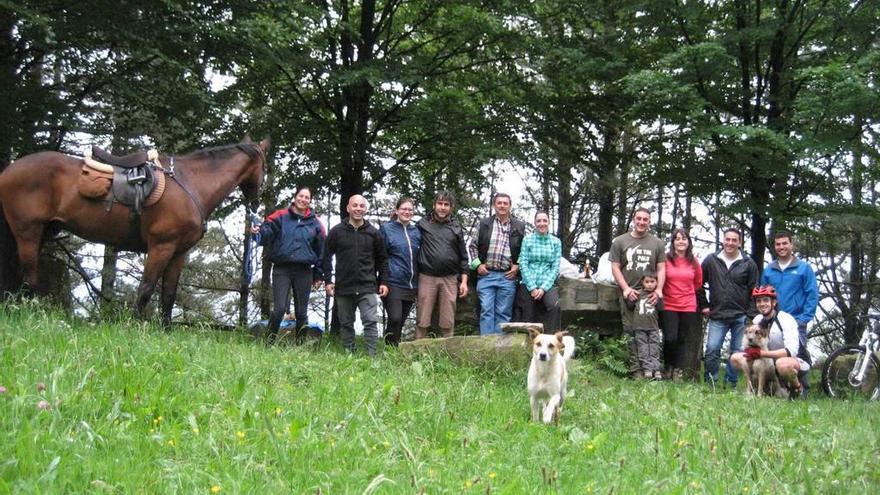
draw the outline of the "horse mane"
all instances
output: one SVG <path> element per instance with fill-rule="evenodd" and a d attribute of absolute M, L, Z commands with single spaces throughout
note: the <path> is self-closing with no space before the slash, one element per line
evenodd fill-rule
<path fill-rule="evenodd" d="M 222 145 L 194 151 L 184 156 L 183 158 L 192 159 L 207 158 L 213 161 L 217 161 L 226 159 L 239 152 L 245 152 L 252 160 L 260 157 L 260 153 L 257 145 L 250 143 L 235 143 L 237 144 Z"/>

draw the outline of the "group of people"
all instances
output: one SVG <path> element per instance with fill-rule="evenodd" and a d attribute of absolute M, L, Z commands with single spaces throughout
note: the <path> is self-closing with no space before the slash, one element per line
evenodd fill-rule
<path fill-rule="evenodd" d="M 702 316 L 708 318 L 703 370 L 705 381 L 717 384 L 723 343 L 730 336 L 730 355 L 724 381 L 735 389 L 739 374 L 748 360 L 764 357 L 774 358 L 778 373 L 794 396 L 805 394 L 808 386 L 805 376 L 811 365 L 807 344 L 807 326 L 814 317 L 819 298 L 815 273 L 811 266 L 794 255 L 793 235 L 789 232 L 779 231 L 772 236 L 775 259 L 761 272 L 753 260 L 742 252 L 743 235 L 739 229 L 729 228 L 724 231 L 723 247 L 719 252 L 708 255 L 701 263 L 694 257 L 691 237 L 685 229 L 677 229 L 672 232 L 668 251 L 660 239 L 650 233 L 650 210 L 638 208 L 633 215 L 632 230 L 614 239 L 609 254 L 614 278 L 620 289 L 620 306 L 624 329 L 631 335 L 630 366 L 635 377 L 653 379 L 681 379 L 686 365 L 695 361 L 702 345 Z M 742 349 L 743 336 L 747 318 L 754 324 L 762 324 L 770 329 L 770 350 Z"/>
<path fill-rule="evenodd" d="M 561 241 L 549 232 L 549 215 L 543 211 L 536 212 L 533 233 L 526 235 L 526 223 L 511 215 L 511 196 L 497 192 L 492 199 L 493 214 L 481 220 L 469 251 L 463 230 L 452 215 L 455 204 L 452 194 L 443 190 L 435 196 L 432 210 L 416 223 L 413 219 L 416 203 L 412 198 L 399 198 L 390 220 L 377 228 L 365 219 L 369 204 L 361 194 L 347 200 L 347 216 L 327 233 L 311 209 L 312 191 L 300 186 L 290 207 L 272 213 L 254 232 L 273 265 L 272 278 L 274 305 L 269 322 L 269 336 L 276 334 L 289 302 L 289 292 L 292 287 L 297 338 L 308 323 L 308 302 L 311 289 L 324 283 L 327 294 L 334 297 L 343 345 L 349 352 L 355 349 L 354 329 L 356 310 L 360 312 L 368 355 L 376 354 L 378 338 L 378 307 L 380 299 L 386 311 L 385 343 L 395 346 L 400 343 L 403 326 L 413 307 L 417 306 L 415 339 L 426 338 L 435 316 L 439 336 L 453 336 L 457 299 L 467 296 L 469 272 L 476 271 L 480 308 L 479 327 L 481 335 L 499 333 L 501 324 L 512 320 L 516 308 L 518 321 L 541 321 L 548 332 L 562 329 L 557 282 L 561 256 Z M 730 336 L 730 355 L 724 381 L 735 388 L 744 359 L 755 359 L 754 351 L 743 352 L 742 341 L 747 318 L 770 326 L 772 356 L 793 390 L 807 390 L 803 375 L 810 366 L 806 331 L 818 305 L 818 292 L 814 270 L 794 255 L 793 237 L 789 232 L 778 232 L 772 237 L 776 259 L 761 272 L 753 260 L 742 252 L 743 234 L 736 228 L 725 229 L 722 249 L 699 262 L 694 255 L 691 236 L 686 229 L 674 229 L 668 247 L 650 231 L 651 213 L 645 208 L 637 208 L 632 219 L 632 230 L 614 239 L 609 254 L 614 278 L 620 290 L 620 307 L 624 330 L 631 335 L 630 366 L 635 377 L 680 380 L 698 359 L 703 340 L 702 317 L 708 318 L 703 371 L 706 382 L 717 383 L 724 339 Z"/>
<path fill-rule="evenodd" d="M 275 337 L 289 303 L 289 291 L 293 289 L 296 338 L 300 339 L 308 322 L 308 304 L 311 288 L 324 284 L 326 293 L 334 298 L 343 346 L 353 353 L 355 349 L 354 329 L 356 310 L 360 313 L 367 353 L 372 356 L 377 353 L 378 331 L 378 305 L 381 298 L 386 314 L 385 343 L 395 346 L 399 344 L 404 323 L 413 308 L 417 304 L 415 339 L 426 338 L 436 312 L 438 333 L 445 338 L 454 334 L 457 299 L 467 297 L 469 272 L 474 268 L 478 278 L 476 286 L 480 304 L 480 334 L 500 333 L 500 325 L 511 320 L 515 299 L 525 321 L 543 321 L 548 331 L 561 329 L 558 291 L 555 287 L 561 255 L 561 243 L 549 230 L 549 217 L 545 211 L 535 214 L 535 232 L 526 236 L 524 223 L 511 215 L 511 197 L 499 192 L 492 197 L 493 214 L 481 221 L 471 247 L 476 256 L 471 263 L 462 227 L 453 219 L 454 197 L 445 190 L 435 196 L 432 210 L 417 222 L 413 222 L 416 201 L 410 198 L 399 198 L 390 220 L 377 228 L 365 219 L 369 204 L 363 196 L 355 195 L 348 199 L 346 217 L 327 233 L 311 209 L 312 191 L 307 187 L 299 187 L 290 207 L 273 212 L 260 226 L 252 228 L 258 244 L 265 246 L 268 260 L 272 263 L 273 306 L 268 325 L 270 339 Z"/>

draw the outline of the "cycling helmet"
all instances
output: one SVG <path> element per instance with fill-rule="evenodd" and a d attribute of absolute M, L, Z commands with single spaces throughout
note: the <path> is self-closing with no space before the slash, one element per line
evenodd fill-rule
<path fill-rule="evenodd" d="M 754 288 L 751 294 L 752 298 L 763 297 L 769 297 L 777 300 L 777 293 L 775 289 L 772 285 L 765 285 L 763 286 L 759 286 Z"/>

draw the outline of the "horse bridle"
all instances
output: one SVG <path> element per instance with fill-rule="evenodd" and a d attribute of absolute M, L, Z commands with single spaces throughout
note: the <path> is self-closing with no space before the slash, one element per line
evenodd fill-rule
<path fill-rule="evenodd" d="M 176 175 L 174 171 L 174 164 L 175 158 L 173 155 L 168 157 L 169 163 L 168 167 L 165 171 L 166 175 L 181 187 L 181 188 L 189 197 L 198 210 L 201 219 L 202 229 L 202 236 L 207 232 L 207 219 L 202 206 L 196 197 Z M 258 143 L 240 143 L 236 146 L 250 156 L 250 154 L 246 151 L 245 146 L 249 146 L 254 150 L 261 161 L 263 176 L 263 180 L 265 180 L 266 170 L 267 165 L 265 152 Z M 259 198 L 259 189 L 256 196 L 255 200 Z"/>

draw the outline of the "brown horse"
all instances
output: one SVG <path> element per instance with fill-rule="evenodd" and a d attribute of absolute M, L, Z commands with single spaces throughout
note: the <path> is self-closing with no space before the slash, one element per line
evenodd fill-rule
<path fill-rule="evenodd" d="M 163 156 L 159 158 L 166 170 L 173 170 L 173 178 L 167 179 L 164 195 L 156 204 L 143 208 L 138 224 L 133 224 L 128 207 L 115 203 L 109 211 L 105 200 L 84 198 L 78 192 L 76 185 L 81 172 L 82 159 L 55 152 L 41 152 L 25 156 L 11 164 L 0 176 L 0 204 L 17 243 L 19 259 L 26 284 L 33 288 L 37 288 L 37 262 L 41 242 L 47 225 L 59 226 L 89 241 L 111 245 L 120 249 L 146 253 L 143 276 L 137 291 L 136 313 L 142 317 L 160 277 L 162 278 L 161 303 L 163 321 L 169 323 L 179 280 L 186 254 L 202 237 L 204 224 L 213 210 L 239 185 L 248 201 L 256 203 L 265 173 L 265 154 L 269 145 L 268 139 L 258 144 L 247 139 L 242 143 L 197 151 L 181 157 Z"/>

